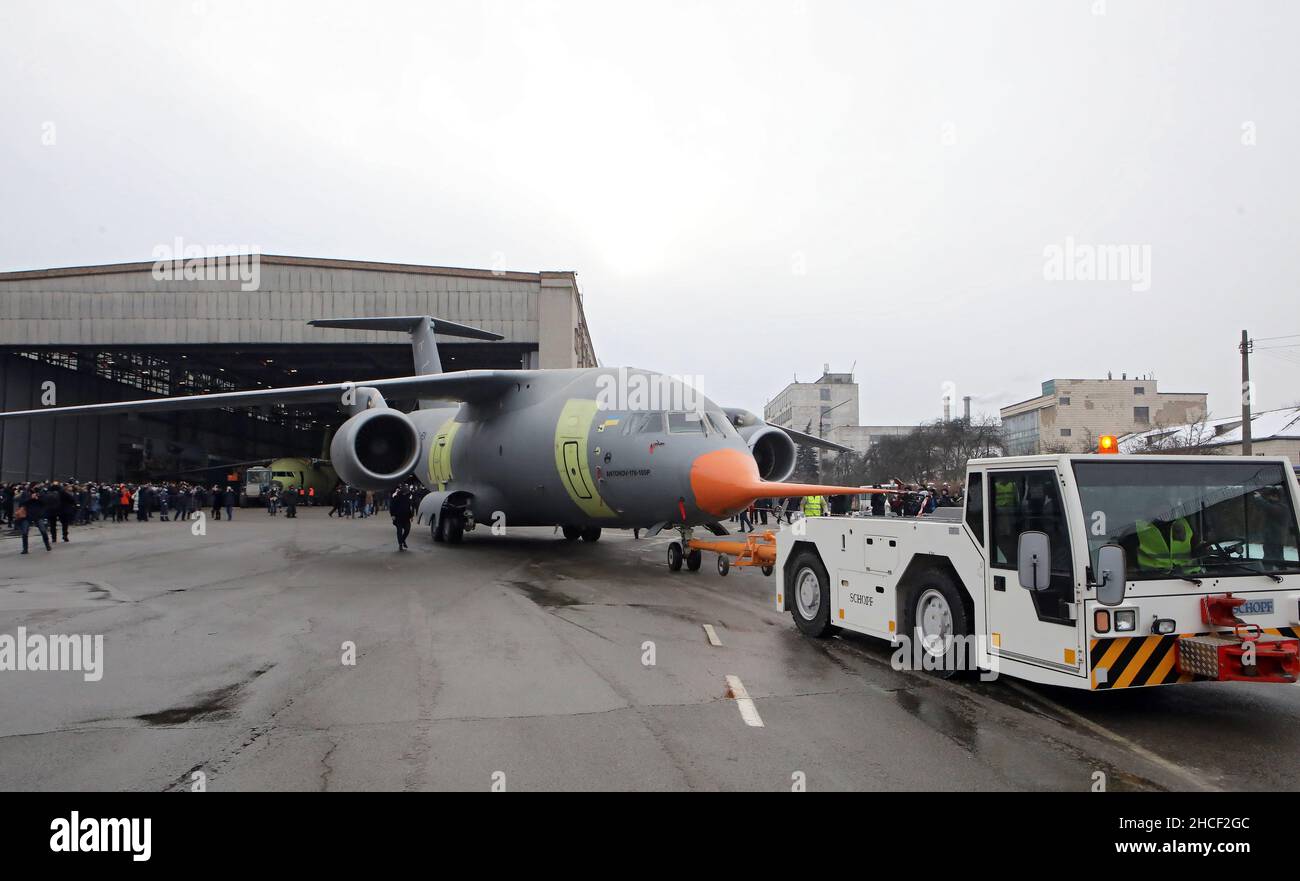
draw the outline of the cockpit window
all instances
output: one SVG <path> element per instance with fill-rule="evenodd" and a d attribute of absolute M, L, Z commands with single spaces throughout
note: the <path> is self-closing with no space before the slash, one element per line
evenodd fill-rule
<path fill-rule="evenodd" d="M 669 411 L 668 416 L 668 424 L 669 432 L 673 434 L 690 434 L 705 435 L 706 431 L 703 414 L 697 411 Z"/>
<path fill-rule="evenodd" d="M 631 414 L 623 420 L 623 435 L 664 433 L 664 415 L 662 411 L 639 411 Z"/>
<path fill-rule="evenodd" d="M 729 419 L 722 413 L 711 412 L 706 414 L 710 424 L 718 433 L 725 437 L 729 437 L 736 433 Z"/>

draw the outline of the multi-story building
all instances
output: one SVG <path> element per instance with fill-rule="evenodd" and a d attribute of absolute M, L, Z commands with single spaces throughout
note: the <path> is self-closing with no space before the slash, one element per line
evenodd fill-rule
<path fill-rule="evenodd" d="M 1008 456 L 1046 452 L 1081 452 L 1093 450 L 1100 435 L 1121 435 L 1146 431 L 1152 428 L 1190 423 L 1203 419 L 1208 410 L 1206 393 L 1160 392 L 1154 378 L 1130 379 L 1124 376 L 1120 379 L 1051 379 L 1043 382 L 1040 396 L 1002 408 L 1000 414 Z"/>
<path fill-rule="evenodd" d="M 764 406 L 764 419 L 770 423 L 821 437 L 829 437 L 828 432 L 837 425 L 858 425 L 859 413 L 859 389 L 851 373 L 831 373 L 827 364 L 821 377 L 814 382 L 792 382 Z"/>
<path fill-rule="evenodd" d="M 764 409 L 764 418 L 771 424 L 804 432 L 844 445 L 859 453 L 864 453 L 882 437 L 908 434 L 916 426 L 865 426 L 859 424 L 859 387 L 851 373 L 831 373 L 828 365 L 824 365 L 823 375 L 814 382 L 793 382 L 767 403 Z"/>

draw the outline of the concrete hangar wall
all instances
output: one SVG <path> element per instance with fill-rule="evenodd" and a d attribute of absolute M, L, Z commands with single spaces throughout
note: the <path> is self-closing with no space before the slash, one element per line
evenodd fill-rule
<path fill-rule="evenodd" d="M 312 318 L 427 314 L 500 332 L 506 339 L 491 342 L 438 337 L 445 369 L 595 366 L 596 359 L 574 272 L 502 272 L 417 265 L 258 255 L 254 288 L 234 263 L 208 263 L 201 272 L 185 273 L 177 263 L 171 279 L 157 278 L 152 262 L 0 273 L 0 407 L 6 410 L 40 407 L 46 382 L 52 382 L 58 405 L 409 375 L 412 367 L 409 339 L 404 333 L 313 329 L 306 324 Z M 128 480 L 178 475 L 210 480 L 195 469 L 286 455 L 319 456 L 340 417 L 332 405 L 119 416 L 21 420 L 0 424 L 0 481 L 60 478 Z"/>

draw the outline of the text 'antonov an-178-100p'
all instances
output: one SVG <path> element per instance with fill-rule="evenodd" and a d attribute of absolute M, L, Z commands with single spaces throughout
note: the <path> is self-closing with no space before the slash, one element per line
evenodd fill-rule
<path fill-rule="evenodd" d="M 435 334 L 495 340 L 499 334 L 427 316 L 313 319 L 315 327 L 410 332 L 416 373 L 406 377 L 6 412 L 0 418 L 77 416 L 336 401 L 347 417 L 331 440 L 330 459 L 341 480 L 362 490 L 389 491 L 413 473 L 430 491 L 420 504 L 420 521 L 429 523 L 434 540 L 456 543 L 478 523 L 504 522 L 510 526 L 560 526 L 566 539 L 598 540 L 602 528 L 677 529 L 686 543 L 696 526 L 725 535 L 720 522 L 758 499 L 863 493 L 866 488 L 784 483 L 795 467 L 796 442 L 843 450 L 836 444 L 766 423 L 746 410 L 720 407 L 678 379 L 649 371 L 625 368 L 442 371 Z M 408 414 L 387 405 L 384 394 L 395 399 L 418 399 L 417 408 Z"/>

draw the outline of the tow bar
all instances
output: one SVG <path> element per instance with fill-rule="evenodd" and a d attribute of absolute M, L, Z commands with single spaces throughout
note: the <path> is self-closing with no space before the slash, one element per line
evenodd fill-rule
<path fill-rule="evenodd" d="M 1203 597 L 1200 602 L 1203 622 L 1209 626 L 1228 630 L 1206 635 L 1180 637 L 1178 643 L 1178 667 L 1181 672 L 1220 681 L 1243 681 L 1285 683 L 1295 683 L 1300 672 L 1300 640 L 1265 635 L 1258 625 L 1243 621 L 1234 611 L 1247 600 L 1226 594 Z"/>
<path fill-rule="evenodd" d="M 775 534 L 770 531 L 765 531 L 760 535 L 750 532 L 742 541 L 717 541 L 693 539 L 687 542 L 688 547 L 693 549 L 714 551 L 718 553 L 718 571 L 720 575 L 726 576 L 732 564 L 730 557 L 735 556 L 734 566 L 758 566 L 766 577 L 773 573 L 776 556 Z"/>

